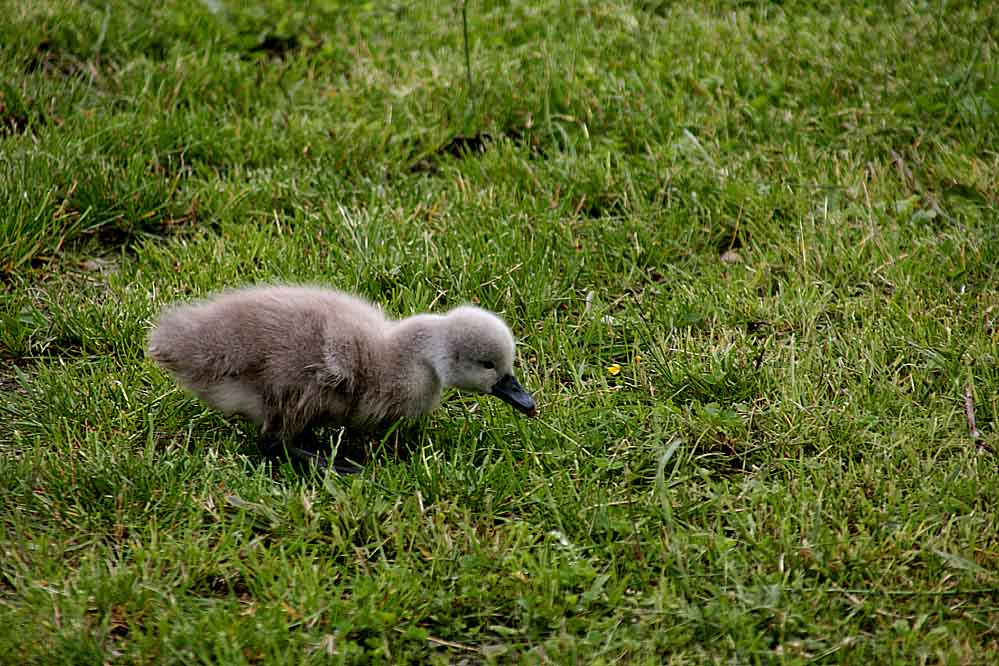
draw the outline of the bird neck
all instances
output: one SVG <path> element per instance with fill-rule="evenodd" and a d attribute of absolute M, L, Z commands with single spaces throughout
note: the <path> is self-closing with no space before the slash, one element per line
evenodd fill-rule
<path fill-rule="evenodd" d="M 389 342 L 402 384 L 409 387 L 414 394 L 435 395 L 435 403 L 444 387 L 449 385 L 449 376 L 447 359 L 449 346 L 442 322 L 444 318 L 436 315 L 416 315 L 398 322 L 390 333 Z"/>

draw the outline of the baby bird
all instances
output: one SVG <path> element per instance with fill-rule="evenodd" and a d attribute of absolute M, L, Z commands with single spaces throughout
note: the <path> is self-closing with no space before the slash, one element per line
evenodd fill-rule
<path fill-rule="evenodd" d="M 170 307 L 162 314 L 149 339 L 149 356 L 210 406 L 229 414 L 239 414 L 260 425 L 265 450 L 272 455 L 287 454 L 301 461 L 311 460 L 321 467 L 326 462 L 299 447 L 316 426 L 337 425 L 363 430 L 401 418 L 419 416 L 434 410 L 447 386 L 497 396 L 529 416 L 536 414 L 536 403 L 513 376 L 515 345 L 510 329 L 494 314 L 473 306 L 460 306 L 443 315 L 420 314 L 396 321 L 388 319 L 377 306 L 340 291 L 308 286 L 258 286 L 226 292 L 204 301 Z"/>

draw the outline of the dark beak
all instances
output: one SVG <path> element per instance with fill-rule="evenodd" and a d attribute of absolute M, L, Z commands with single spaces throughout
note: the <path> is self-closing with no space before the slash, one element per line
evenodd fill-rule
<path fill-rule="evenodd" d="M 529 416 L 535 416 L 537 411 L 535 402 L 531 395 L 519 384 L 512 374 L 507 374 L 500 379 L 491 389 L 492 395 L 496 396 L 515 407 L 515 408 Z"/>

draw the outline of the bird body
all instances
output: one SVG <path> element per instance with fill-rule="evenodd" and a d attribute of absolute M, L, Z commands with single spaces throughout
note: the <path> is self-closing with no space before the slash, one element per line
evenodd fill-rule
<path fill-rule="evenodd" d="M 397 321 L 389 319 L 378 306 L 344 292 L 312 286 L 262 286 L 229 291 L 200 302 L 170 307 L 162 314 L 149 339 L 149 356 L 209 405 L 229 414 L 240 414 L 261 425 L 263 435 L 287 446 L 308 429 L 329 423 L 362 430 L 398 419 L 426 414 L 438 405 L 443 390 L 449 386 L 497 395 L 531 416 L 535 411 L 534 400 L 513 378 L 514 339 L 507 325 L 495 315 L 474 306 L 461 306 L 443 315 L 420 314 Z"/>

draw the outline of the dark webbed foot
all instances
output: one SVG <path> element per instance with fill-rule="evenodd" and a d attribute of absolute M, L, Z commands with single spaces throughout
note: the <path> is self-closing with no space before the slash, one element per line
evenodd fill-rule
<path fill-rule="evenodd" d="M 312 452 L 293 446 L 285 446 L 285 451 L 289 460 L 294 464 L 304 467 L 305 469 L 314 468 L 317 472 L 322 473 L 331 468 L 339 475 L 355 474 L 363 471 L 363 467 L 347 464 L 331 464 L 330 458 L 322 453 Z"/>
<path fill-rule="evenodd" d="M 332 464 L 329 456 L 316 450 L 321 447 L 318 439 L 313 431 L 309 430 L 294 437 L 290 443 L 286 443 L 284 439 L 278 435 L 270 433 L 265 430 L 261 435 L 260 445 L 264 454 L 276 460 L 287 460 L 300 472 L 314 471 L 322 473 L 331 468 L 340 475 L 353 474 L 363 471 L 362 467 L 349 464 Z"/>

